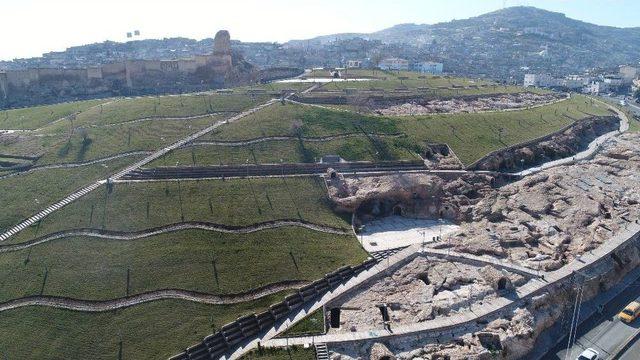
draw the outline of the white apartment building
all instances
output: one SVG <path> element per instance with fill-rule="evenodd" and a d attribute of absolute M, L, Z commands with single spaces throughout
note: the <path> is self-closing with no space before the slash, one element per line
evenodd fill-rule
<path fill-rule="evenodd" d="M 405 71 L 409 70 L 409 61 L 405 59 L 397 58 L 386 58 L 388 59 L 384 59 L 379 63 L 378 67 L 382 70 L 405 70 Z"/>

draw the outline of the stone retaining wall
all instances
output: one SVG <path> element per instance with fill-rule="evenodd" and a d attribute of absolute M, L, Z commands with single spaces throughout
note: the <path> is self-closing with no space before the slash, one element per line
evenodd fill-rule
<path fill-rule="evenodd" d="M 211 359 L 216 359 L 232 352 L 243 342 L 274 326 L 278 320 L 284 319 L 307 302 L 322 295 L 361 272 L 370 268 L 377 263 L 375 259 L 370 259 L 354 267 L 346 266 L 328 274 L 323 278 L 301 288 L 293 294 L 285 297 L 284 301 L 271 305 L 268 310 L 258 314 L 252 314 L 241 317 L 235 321 L 224 326 L 217 332 L 204 338 L 203 342 L 186 349 L 183 353 L 173 356 L 170 360 Z"/>

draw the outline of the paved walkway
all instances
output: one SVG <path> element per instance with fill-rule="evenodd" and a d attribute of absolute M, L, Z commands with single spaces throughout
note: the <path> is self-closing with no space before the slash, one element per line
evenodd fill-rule
<path fill-rule="evenodd" d="M 459 229 L 458 225 L 442 220 L 412 219 L 399 216 L 391 216 L 372 221 L 365 224 L 363 231 L 358 235 L 366 252 L 373 252 L 403 247 L 414 244 L 429 243 L 433 242 L 435 237 L 445 235 Z"/>
<path fill-rule="evenodd" d="M 545 273 L 544 279 L 534 278 L 516 290 L 515 300 L 502 297 L 490 302 L 484 302 L 481 306 L 475 305 L 468 311 L 430 321 L 393 327 L 393 334 L 384 329 L 371 329 L 366 331 L 347 333 L 330 334 L 318 336 L 281 339 L 272 339 L 277 332 L 269 334 L 261 339 L 264 347 L 282 347 L 290 345 L 302 345 L 316 342 L 329 343 L 347 342 L 383 338 L 402 335 L 413 335 L 427 332 L 439 337 L 443 332 L 450 333 L 458 329 L 466 330 L 477 326 L 476 321 L 485 318 L 492 318 L 519 305 L 522 299 L 540 294 L 557 283 L 566 281 L 578 274 L 578 279 L 583 280 L 587 277 L 585 273 L 589 267 L 604 258 L 619 247 L 637 240 L 640 236 L 640 224 L 630 224 L 628 229 L 621 232 L 596 249 L 582 256 L 556 271 Z M 416 251 L 415 244 L 402 253 L 405 259 L 408 255 L 407 251 Z M 348 282 L 340 293 L 344 293 L 354 286 Z M 298 316 L 296 317 L 291 323 L 297 322 Z M 495 264 L 499 266 L 499 261 L 495 259 Z"/>
<path fill-rule="evenodd" d="M 4 241 L 28 227 L 43 219 L 55 211 L 67 205 L 101 186 L 104 181 L 118 180 L 128 173 L 139 168 L 192 141 L 209 133 L 219 127 L 225 124 L 232 123 L 256 112 L 277 102 L 279 100 L 273 99 L 272 100 L 248 110 L 228 119 L 218 121 L 208 127 L 180 140 L 169 146 L 156 151 L 143 159 L 129 166 L 107 179 L 99 181 L 78 190 L 50 206 L 15 225 L 0 235 L 0 242 Z"/>
<path fill-rule="evenodd" d="M 536 167 L 530 168 L 514 174 L 516 175 L 525 176 L 535 174 L 547 169 L 563 165 L 575 164 L 577 162 L 590 159 L 601 149 L 602 145 L 619 134 L 625 132 L 629 129 L 629 120 L 625 113 L 621 111 L 617 108 L 600 100 L 595 99 L 593 100 L 606 106 L 610 109 L 616 112 L 616 113 L 620 119 L 620 129 L 602 135 L 593 140 L 585 150 L 576 154 L 573 156 L 548 162 Z"/>

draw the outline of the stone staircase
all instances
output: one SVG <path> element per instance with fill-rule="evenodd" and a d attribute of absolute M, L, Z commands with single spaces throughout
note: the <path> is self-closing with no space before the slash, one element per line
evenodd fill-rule
<path fill-rule="evenodd" d="M 319 360 L 329 360 L 329 356 L 328 349 L 327 345 L 324 343 L 317 343 L 316 345 L 315 343 L 316 359 Z"/>

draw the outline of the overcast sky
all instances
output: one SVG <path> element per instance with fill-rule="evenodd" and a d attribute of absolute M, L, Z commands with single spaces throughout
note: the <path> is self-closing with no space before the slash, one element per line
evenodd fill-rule
<path fill-rule="evenodd" d="M 14 0 L 0 0 L 0 59 L 39 56 L 44 52 L 63 50 L 67 47 L 108 40 L 126 41 L 126 31 L 141 30 L 141 38 L 186 37 L 198 39 L 212 37 L 218 29 L 228 29 L 233 39 L 245 41 L 284 41 L 340 32 L 371 32 L 401 23 L 434 23 L 471 17 L 502 8 L 505 0 L 267 0 Z M 570 17 L 598 24 L 625 27 L 640 26 L 640 0 L 506 0 L 506 6 L 529 5 L 565 13 Z"/>

